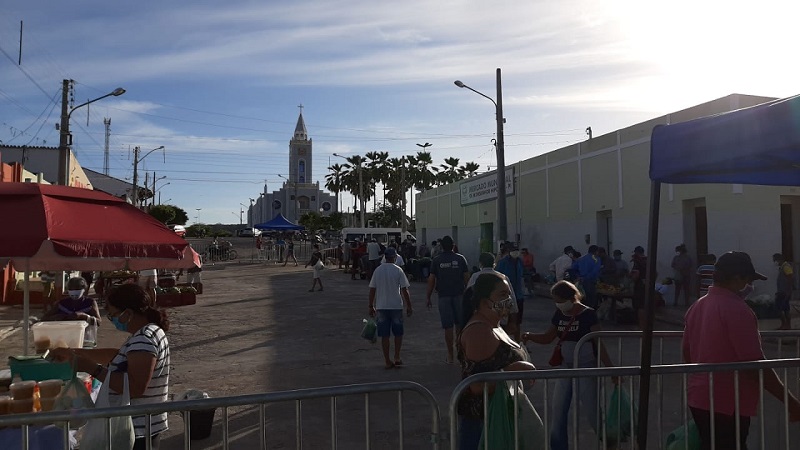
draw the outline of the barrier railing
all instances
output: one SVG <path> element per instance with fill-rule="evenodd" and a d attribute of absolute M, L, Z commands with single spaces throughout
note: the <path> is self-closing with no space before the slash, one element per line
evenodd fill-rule
<path fill-rule="evenodd" d="M 604 331 L 589 332 L 576 343 L 572 359 L 574 368 L 578 366 L 579 356 L 584 345 L 595 341 L 604 345 L 614 361 L 620 364 L 623 358 L 623 340 L 639 340 L 639 350 L 634 354 L 637 358 L 641 353 L 641 343 L 642 331 Z M 772 352 L 765 351 L 765 358 L 772 359 L 769 355 L 774 354 L 774 359 L 781 359 L 785 352 L 787 357 L 800 358 L 800 330 L 765 330 L 760 332 L 762 343 L 777 343 L 777 348 Z M 677 341 L 678 347 L 683 336 L 683 331 L 653 331 L 653 364 L 679 364 L 683 362 L 680 347 L 674 354 L 680 355 L 677 359 L 670 361 L 665 361 L 665 341 Z M 661 376 L 655 376 L 657 399 L 656 415 L 657 435 L 663 435 L 664 401 L 666 390 Z M 800 367 L 794 371 L 797 376 L 793 377 L 795 390 L 800 391 Z M 682 408 L 684 411 L 687 403 L 686 390 L 681 391 Z M 573 411 L 573 421 L 577 421 L 580 411 L 580 404 Z M 794 344 L 795 351 L 791 352 L 785 348 L 787 343 Z M 616 341 L 614 345 L 607 345 L 608 341 Z M 659 449 L 663 448 L 663 443 L 659 442 Z M 599 357 L 597 363 L 600 368 Z M 598 403 L 598 409 L 602 406 Z"/>
<path fill-rule="evenodd" d="M 268 403 L 295 401 L 295 437 L 297 449 L 303 449 L 303 401 L 330 398 L 330 427 L 331 448 L 336 449 L 338 445 L 337 398 L 342 397 L 360 395 L 364 395 L 365 437 L 366 449 L 371 448 L 370 407 L 370 394 L 386 392 L 397 392 L 398 430 L 398 441 L 400 448 L 404 448 L 404 425 L 403 392 L 410 391 L 418 393 L 428 405 L 431 417 L 429 446 L 435 450 L 439 448 L 440 434 L 440 409 L 433 395 L 425 388 L 418 383 L 407 381 L 371 383 L 295 390 L 206 399 L 178 401 L 156 404 L 64 411 L 57 411 L 0 416 L 0 427 L 21 427 L 23 450 L 29 450 L 28 427 L 34 425 L 47 425 L 57 423 L 80 422 L 90 419 L 161 414 L 165 412 L 182 412 L 184 427 L 184 449 L 191 450 L 191 442 L 189 432 L 191 424 L 189 411 L 223 408 L 223 437 L 222 448 L 226 450 L 230 449 L 229 408 L 242 406 L 259 405 L 259 441 L 261 449 L 267 449 L 266 420 L 266 407 Z M 63 427 L 64 437 L 64 449 L 69 450 L 69 427 Z M 147 439 L 147 449 L 151 450 L 151 443 Z M 146 434 L 150 434 L 149 419 Z"/>
<path fill-rule="evenodd" d="M 450 448 L 456 450 L 458 443 L 458 402 L 460 397 L 472 384 L 483 383 L 484 412 L 483 433 L 489 434 L 488 406 L 490 383 L 511 381 L 543 381 L 543 399 L 533 398 L 532 402 L 543 406 L 543 427 L 545 431 L 541 445 L 534 448 L 550 448 L 549 432 L 550 416 L 548 396 L 551 380 L 572 379 L 573 393 L 578 379 L 593 378 L 629 377 L 627 382 L 632 396 L 636 393 L 633 389 L 634 380 L 640 373 L 640 368 L 633 366 L 626 367 L 565 369 L 479 373 L 462 380 L 456 387 L 449 401 L 450 437 Z M 678 375 L 682 377 L 682 390 L 686 391 L 688 374 L 709 373 L 709 398 L 712 417 L 714 413 L 714 374 L 720 372 L 734 372 L 735 415 L 740 415 L 739 386 L 740 372 L 757 370 L 760 395 L 758 414 L 759 439 L 762 449 L 767 448 L 766 438 L 779 439 L 784 443 L 769 442 L 771 448 L 796 448 L 800 437 L 795 434 L 795 447 L 791 444 L 787 401 L 788 389 L 784 391 L 783 405 L 781 411 L 784 419 L 782 436 L 778 437 L 776 433 L 766 434 L 764 396 L 764 370 L 783 369 L 783 384 L 788 383 L 788 369 L 800 367 L 800 358 L 755 361 L 738 363 L 654 365 L 650 374 L 659 376 Z M 607 449 L 610 444 L 604 411 L 598 413 L 597 435 L 593 432 L 585 433 L 593 435 L 597 448 Z M 631 397 L 628 412 L 631 416 L 628 442 L 631 448 L 635 448 L 635 399 Z M 581 444 L 580 422 L 574 422 L 572 428 L 572 442 L 569 448 L 591 448 Z M 514 391 L 514 420 L 519 421 L 518 391 Z M 685 428 L 690 421 L 685 405 L 682 410 L 682 424 Z M 518 427 L 514 427 L 516 431 L 514 436 L 515 448 L 520 449 Z M 664 434 L 660 432 L 658 448 L 662 447 Z M 573 409 L 578 402 L 577 395 L 572 395 Z M 604 397 L 602 390 L 606 384 L 601 384 L 600 398 Z M 738 437 L 740 430 L 737 422 L 736 432 Z M 490 448 L 487 439 L 485 448 Z M 774 415 L 769 421 L 775 422 Z M 617 437 L 622 430 L 617 429 Z M 688 440 L 684 447 L 688 449 Z"/>

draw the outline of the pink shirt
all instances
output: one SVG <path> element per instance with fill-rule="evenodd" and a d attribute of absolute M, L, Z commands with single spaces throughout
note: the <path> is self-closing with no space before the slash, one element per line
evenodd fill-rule
<path fill-rule="evenodd" d="M 738 295 L 724 288 L 711 286 L 708 293 L 689 308 L 685 317 L 685 327 L 683 339 L 683 352 L 687 363 L 715 363 L 749 361 L 764 359 L 757 319 L 754 313 Z M 713 377 L 714 391 L 714 412 L 733 416 L 735 412 L 734 383 L 733 372 L 715 372 Z M 755 416 L 760 393 L 758 379 L 745 377 L 740 370 L 739 375 L 740 416 Z M 688 402 L 691 407 L 710 411 L 709 384 L 708 372 L 689 375 L 688 388 Z"/>

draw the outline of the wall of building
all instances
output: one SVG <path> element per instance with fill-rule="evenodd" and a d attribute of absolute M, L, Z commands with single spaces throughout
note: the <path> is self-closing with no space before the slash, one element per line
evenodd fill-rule
<path fill-rule="evenodd" d="M 549 263 L 561 254 L 564 246 L 571 245 L 583 253 L 590 244 L 605 246 L 610 250 L 619 249 L 628 256 L 638 244 L 646 247 L 650 206 L 649 154 L 651 130 L 655 125 L 677 122 L 762 103 L 769 98 L 733 95 L 651 120 L 513 164 L 515 180 L 514 194 L 507 197 L 508 227 L 509 240 L 517 240 L 533 252 L 538 272 L 546 272 Z M 708 251 L 718 255 L 731 249 L 750 252 L 757 269 L 772 272 L 771 254 L 781 251 L 781 202 L 793 204 L 793 229 L 800 230 L 800 189 L 792 187 L 773 187 L 711 184 L 707 185 L 662 185 L 658 269 L 660 277 L 672 276 L 670 264 L 676 245 L 685 242 L 695 261 L 698 247 L 695 237 L 695 206 L 706 206 Z M 461 206 L 459 184 L 452 184 L 417 194 L 417 226 L 428 242 L 450 232 L 457 225 L 459 246 L 472 265 L 479 254 L 480 223 L 496 223 L 496 200 Z M 798 248 L 800 232 L 795 231 L 794 247 Z M 762 289 L 772 289 L 772 284 L 762 283 Z"/>

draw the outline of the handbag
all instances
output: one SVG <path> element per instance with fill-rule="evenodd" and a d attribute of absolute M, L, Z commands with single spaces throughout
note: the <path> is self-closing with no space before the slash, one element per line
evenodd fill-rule
<path fill-rule="evenodd" d="M 118 417 L 90 419 L 84 427 L 79 441 L 81 450 L 129 450 L 133 448 L 135 439 L 134 427 L 131 416 L 116 416 Z M 130 406 L 130 398 L 128 376 L 125 372 L 123 383 L 124 387 L 122 395 L 112 406 L 109 396 L 111 371 L 106 376 L 98 394 L 95 408 L 101 408 L 115 406 Z M 109 428 L 111 432 L 109 442 Z"/>
<path fill-rule="evenodd" d="M 538 450 L 546 448 L 547 436 L 541 418 L 525 393 L 520 380 L 511 380 L 497 383 L 488 407 L 488 428 L 483 430 L 478 448 L 482 449 L 487 447 L 493 450 L 511 450 L 516 448 L 528 450 Z M 514 422 L 514 397 L 515 393 L 517 397 L 517 423 Z M 519 446 L 515 446 L 515 430 L 518 425 Z"/>
<path fill-rule="evenodd" d="M 577 316 L 572 316 L 571 320 L 565 328 L 564 332 L 560 338 L 556 345 L 549 361 L 549 365 L 556 367 L 562 365 L 564 360 L 561 348 L 562 343 L 568 334 L 569 333 L 569 329 L 574 322 Z"/>

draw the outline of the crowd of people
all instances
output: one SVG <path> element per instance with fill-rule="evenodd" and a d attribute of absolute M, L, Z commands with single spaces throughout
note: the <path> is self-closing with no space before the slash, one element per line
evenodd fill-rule
<path fill-rule="evenodd" d="M 577 342 L 587 334 L 601 329 L 598 311 L 602 295 L 595 290 L 598 284 L 624 287 L 630 290 L 633 306 L 639 313 L 641 324 L 646 287 L 647 258 L 644 247 L 636 246 L 628 259 L 617 249 L 610 256 L 604 248 L 590 244 L 584 256 L 569 245 L 549 266 L 550 293 L 554 303 L 554 311 L 549 323 L 539 331 L 521 331 L 525 299 L 532 296 L 533 254 L 511 242 L 504 243 L 499 254 L 483 253 L 479 256 L 479 268 L 471 268 L 451 237 L 445 236 L 428 246 L 420 245 L 419 251 L 432 255 L 424 301 L 430 310 L 436 304 L 443 333 L 446 364 L 460 363 L 462 378 L 481 372 L 535 370 L 525 348 L 526 343 L 549 345 L 556 343 L 550 364 L 557 368 L 613 367 L 614 363 L 600 341 L 584 346 L 576 362 L 572 359 Z M 671 282 L 675 284 L 675 296 L 691 306 L 687 313 L 683 349 L 685 362 L 698 363 L 749 361 L 764 359 L 755 315 L 742 299 L 752 291 L 752 281 L 767 278 L 754 271 L 748 255 L 738 252 L 727 252 L 718 259 L 713 255 L 704 256 L 696 268 L 684 244 L 676 246 Z M 717 448 L 735 448 L 737 420 L 743 448 L 759 394 L 758 373 L 741 372 L 740 395 L 743 403 L 738 417 L 733 416 L 733 374 L 717 374 L 714 379 L 715 392 L 714 415 L 710 414 L 708 374 L 690 375 L 689 390 L 690 411 L 699 431 L 703 448 L 710 448 L 713 439 Z M 413 311 L 409 290 L 409 279 L 396 261 L 400 257 L 396 246 L 392 245 L 384 250 L 385 259 L 368 256 L 372 277 L 370 282 L 369 313 L 376 318 L 386 369 L 402 366 L 403 310 L 409 317 Z M 599 431 L 600 421 L 597 408 L 598 386 L 594 379 L 573 380 L 565 377 L 556 383 L 550 410 L 549 441 L 552 449 L 568 449 L 567 423 L 573 394 L 581 404 L 582 419 L 592 430 Z M 484 384 L 477 383 L 464 392 L 458 403 L 460 449 L 478 449 L 484 417 Z M 782 314 L 782 329 L 790 326 L 788 306 L 792 295 L 792 265 L 779 253 L 772 257 L 778 270 L 776 304 Z M 800 402 L 783 385 L 772 370 L 764 372 L 764 389 L 782 402 L 786 398 L 790 421 L 800 421 Z M 394 354 L 390 353 L 390 338 L 393 334 L 395 342 Z M 490 397 L 496 387 L 487 385 Z M 699 300 L 693 301 L 695 292 L 701 293 Z M 658 283 L 655 293 L 664 292 Z M 613 376 L 611 381 L 617 385 L 620 380 Z"/>

